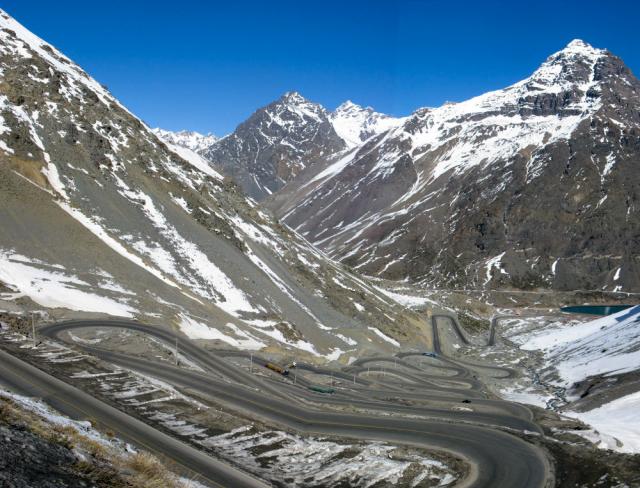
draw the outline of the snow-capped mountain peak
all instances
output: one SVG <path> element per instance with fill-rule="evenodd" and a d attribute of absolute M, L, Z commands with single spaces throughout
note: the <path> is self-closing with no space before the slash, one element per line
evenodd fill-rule
<path fill-rule="evenodd" d="M 347 100 L 338 106 L 334 112 L 334 114 L 343 114 L 356 113 L 366 111 L 372 112 L 374 110 L 370 107 L 365 108 L 355 103 L 350 100 Z"/>
<path fill-rule="evenodd" d="M 159 128 L 151 129 L 159 138 L 168 143 L 187 148 L 199 154 L 207 149 L 220 139 L 211 133 L 205 135 L 197 132 L 184 130 L 176 132 L 166 130 Z"/>
<path fill-rule="evenodd" d="M 567 45 L 561 52 L 570 53 L 578 53 L 589 56 L 598 55 L 604 52 L 606 50 L 595 48 L 590 44 L 580 39 L 575 39 L 570 42 Z"/>
<path fill-rule="evenodd" d="M 281 96 L 280 100 L 286 103 L 300 104 L 309 103 L 309 101 L 305 98 L 297 91 L 287 91 Z"/>
<path fill-rule="evenodd" d="M 280 99 L 265 108 L 265 112 L 270 116 L 272 122 L 283 126 L 295 126 L 296 124 L 303 123 L 308 120 L 316 122 L 321 122 L 326 116 L 326 110 L 319 104 L 309 101 L 297 92 L 291 91 L 285 93 Z"/>
<path fill-rule="evenodd" d="M 593 81 L 594 69 L 598 61 L 607 54 L 606 50 L 595 48 L 581 40 L 573 40 L 565 48 L 551 55 L 530 77 L 515 85 L 532 87 L 536 84 L 538 89 L 547 87 L 557 91 L 573 84 L 584 84 Z"/>
<path fill-rule="evenodd" d="M 329 115 L 322 105 L 309 101 L 297 92 L 289 91 L 275 101 L 257 110 L 230 135 L 220 140 L 203 153 L 204 157 L 233 177 L 250 197 L 260 200 L 279 189 L 320 158 L 338 151 L 345 149 L 345 144 L 335 131 L 329 119 Z"/>
<path fill-rule="evenodd" d="M 280 195 L 272 206 L 285 222 L 330 255 L 365 273 L 393 279 L 412 279 L 430 283 L 467 284 L 475 280 L 479 287 L 507 283 L 519 286 L 551 286 L 562 289 L 579 283 L 586 289 L 626 289 L 639 286 L 626 238 L 609 239 L 634 225 L 635 195 L 631 182 L 636 181 L 637 141 L 639 124 L 640 83 L 622 61 L 608 51 L 577 40 L 547 58 L 529 77 L 512 85 L 458 103 L 420 109 L 387 132 L 364 142 L 359 129 L 374 115 L 348 101 L 330 115 L 337 133 L 353 148 L 349 153 L 337 155 L 294 189 L 290 184 L 286 198 Z M 566 268 L 556 270 L 550 255 L 558 256 Z M 567 220 L 555 222 L 560 208 Z M 592 232 L 594 221 L 604 231 Z M 558 239 L 559 235 L 570 235 L 571 239 Z M 537 222 L 546 222 L 542 230 Z"/>
<path fill-rule="evenodd" d="M 329 117 L 338 135 L 344 140 L 348 147 L 355 147 L 371 137 L 397 126 L 405 119 L 394 118 L 384 114 L 376 112 L 370 107 L 363 107 L 349 100 L 347 100 L 337 107 L 335 111 L 331 113 Z"/>

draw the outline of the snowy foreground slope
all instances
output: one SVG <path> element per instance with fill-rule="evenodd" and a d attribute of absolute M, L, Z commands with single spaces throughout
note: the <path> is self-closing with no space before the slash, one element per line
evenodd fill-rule
<path fill-rule="evenodd" d="M 620 374 L 640 369 L 640 305 L 590 322 L 553 330 L 544 330 L 526 338 L 519 338 L 518 341 L 523 341 L 521 348 L 527 350 L 541 350 L 550 364 L 557 369 L 560 383 L 568 387 L 591 376 Z"/>
<path fill-rule="evenodd" d="M 145 321 L 172 324 L 194 338 L 217 339 L 224 345 L 256 349 L 271 346 L 337 359 L 343 352 L 358 347 L 390 349 L 396 342 L 421 340 L 421 321 L 363 280 L 351 275 L 311 247 L 303 238 L 279 225 L 193 151 L 165 143 L 72 61 L 0 10 L 0 255 L 0 309 L 23 310 L 46 307 L 60 317 L 70 310 L 138 318 Z"/>
<path fill-rule="evenodd" d="M 640 454 L 640 392 L 636 392 L 612 401 L 592 410 L 583 412 L 563 412 L 567 415 L 576 418 L 593 427 L 594 431 L 581 434 L 602 448 L 615 450 L 621 452 Z"/>
<path fill-rule="evenodd" d="M 267 201 L 281 219 L 331 256 L 368 275 L 448 287 L 471 288 L 498 288 L 502 287 L 640 291 L 640 251 L 638 247 L 640 183 L 637 161 L 640 156 L 640 83 L 620 59 L 609 52 L 576 40 L 548 58 L 532 75 L 514 85 L 458 103 L 420 109 L 377 134 L 330 156 L 296 177 Z"/>
<path fill-rule="evenodd" d="M 640 453 L 640 392 L 634 390 L 632 377 L 627 390 L 625 386 L 625 375 L 633 375 L 640 371 L 640 305 L 615 314 L 585 323 L 572 322 L 571 325 L 542 330 L 510 337 L 513 342 L 520 344 L 521 349 L 542 352 L 544 360 L 541 376 L 544 381 L 567 389 L 567 399 L 573 402 L 566 406 L 563 413 L 579 419 L 592 426 L 596 431 L 578 432 L 604 447 L 624 452 Z M 581 398 L 589 399 L 600 394 L 595 407 L 582 405 Z M 608 396 L 614 385 L 624 389 L 622 396 L 616 395 L 612 401 Z M 606 387 L 600 391 L 594 387 L 602 383 Z"/>

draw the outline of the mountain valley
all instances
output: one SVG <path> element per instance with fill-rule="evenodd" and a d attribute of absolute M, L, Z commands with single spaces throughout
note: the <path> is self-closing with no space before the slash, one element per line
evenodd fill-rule
<path fill-rule="evenodd" d="M 72 486 L 269 487 L 612 487 L 640 487 L 640 82 L 616 55 L 577 39 L 546 59 L 530 76 L 505 88 L 397 117 L 348 101 L 331 110 L 291 90 L 256 111 L 228 135 L 151 128 L 71 59 L 0 9 L 0 433 L 0 484 L 40 488 Z M 31 447 L 25 457 L 16 456 L 15 441 Z"/>

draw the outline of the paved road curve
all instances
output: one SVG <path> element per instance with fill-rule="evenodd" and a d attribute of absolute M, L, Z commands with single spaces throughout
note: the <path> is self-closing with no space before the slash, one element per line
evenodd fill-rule
<path fill-rule="evenodd" d="M 438 387 L 437 382 L 426 373 L 404 365 L 393 372 L 399 380 L 391 384 L 368 381 L 335 396 L 316 396 L 299 385 L 271 382 L 231 364 L 223 358 L 180 336 L 181 353 L 205 369 L 206 373 L 199 373 L 102 349 L 73 343 L 77 347 L 110 362 L 150 375 L 177 386 L 189 388 L 209 396 L 235 410 L 302 432 L 370 439 L 445 450 L 466 460 L 471 467 L 470 475 L 459 486 L 490 487 L 542 487 L 551 476 L 545 456 L 539 449 L 515 436 L 491 427 L 500 426 L 520 430 L 539 430 L 524 407 L 499 401 L 479 398 L 473 400 L 474 412 L 462 412 L 441 407 L 460 403 L 460 391 L 478 396 L 477 384 L 459 364 L 450 364 L 459 374 L 460 378 L 449 378 L 450 382 L 462 378 L 466 383 L 456 388 Z M 172 345 L 176 337 L 174 332 L 164 328 L 123 321 L 91 320 L 55 324 L 42 329 L 41 334 L 61 340 L 67 340 L 64 332 L 72 329 L 94 327 L 119 327 L 150 334 Z M 386 412 L 411 413 L 416 409 L 427 418 L 421 419 L 346 413 L 309 406 L 310 400 L 321 398 L 323 403 L 343 403 Z M 385 400 L 390 396 L 434 403 L 432 395 L 423 392 L 430 388 L 439 395 L 440 407 L 428 406 L 423 408 L 402 406 Z M 198 472 L 202 467 L 185 463 L 186 467 Z M 459 395 L 450 397 L 447 390 L 455 390 Z M 350 379 L 354 371 L 341 373 Z M 360 366 L 359 375 L 366 368 Z M 435 337 L 439 340 L 439 336 L 434 328 Z M 506 405 L 515 406 L 511 411 Z"/>
<path fill-rule="evenodd" d="M 0 349 L 0 382 L 15 390 L 40 398 L 57 410 L 73 418 L 97 420 L 101 425 L 115 432 L 122 438 L 140 447 L 179 464 L 184 472 L 197 475 L 201 481 L 215 487 L 239 487 L 268 488 L 268 484 L 211 457 L 200 451 L 181 442 L 122 412 L 14 357 Z"/>

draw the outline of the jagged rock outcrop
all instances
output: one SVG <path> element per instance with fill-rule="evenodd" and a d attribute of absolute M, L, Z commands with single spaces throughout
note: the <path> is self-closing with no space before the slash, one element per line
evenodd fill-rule
<path fill-rule="evenodd" d="M 201 153 L 206 158 L 215 166 L 234 179 L 250 197 L 259 200 L 278 190 L 319 159 L 345 148 L 345 142 L 338 136 L 329 118 L 329 113 L 320 105 L 308 101 L 296 92 L 288 92 L 278 100 L 258 110 L 248 119 L 237 127 L 233 133 L 223 138 Z"/>

